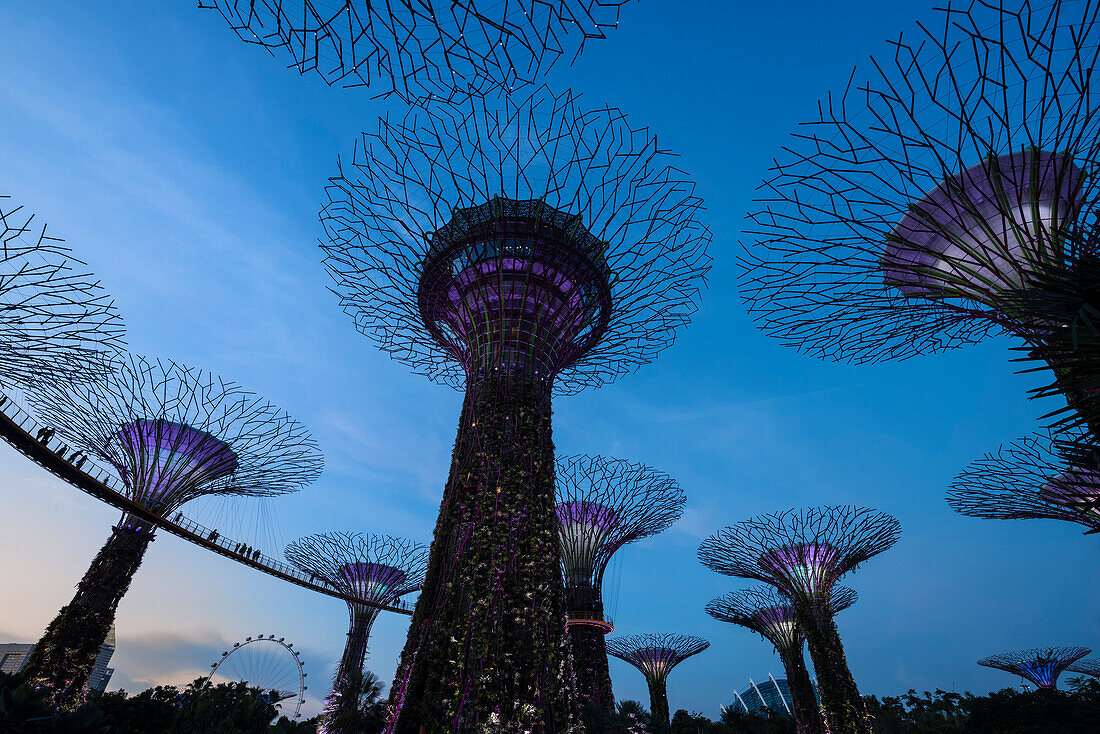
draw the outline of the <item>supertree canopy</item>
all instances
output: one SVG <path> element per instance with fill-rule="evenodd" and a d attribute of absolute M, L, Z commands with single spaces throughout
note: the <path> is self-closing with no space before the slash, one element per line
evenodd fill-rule
<path fill-rule="evenodd" d="M 555 97 L 542 88 L 526 99 L 469 97 L 462 105 L 415 110 L 400 123 L 381 122 L 377 133 L 364 135 L 350 169 L 331 180 L 322 218 L 328 237 L 326 262 L 344 306 L 362 332 L 396 357 L 430 378 L 465 389 L 465 401 L 426 576 L 390 700 L 396 713 L 390 731 L 465 731 L 480 726 L 562 732 L 572 727 L 577 707 L 566 634 L 551 430 L 551 396 L 607 382 L 653 359 L 691 318 L 709 262 L 705 250 L 710 234 L 696 219 L 702 204 L 646 131 L 631 128 L 617 109 L 582 110 L 570 91 Z"/>
<path fill-rule="evenodd" d="M 1062 433 L 1048 432 L 1025 437 L 972 463 L 955 479 L 947 496 L 948 504 L 959 514 L 990 519 L 1054 519 L 1078 523 L 1090 529 L 1086 532 L 1100 532 L 1100 467 L 1087 456 L 1081 456 L 1080 448 L 1086 446 L 1081 437 Z"/>
<path fill-rule="evenodd" d="M 113 466 L 130 500 L 165 516 L 193 498 L 209 494 L 267 496 L 295 491 L 315 480 L 323 468 L 322 454 L 305 428 L 273 405 L 213 375 L 166 361 L 152 361 L 132 354 L 116 362 L 114 370 L 91 382 L 41 381 L 34 384 L 28 399 L 43 423 L 55 427 L 58 436 L 72 446 Z M 29 682 L 45 690 L 57 707 L 76 705 L 81 700 L 98 651 L 114 619 L 116 609 L 153 538 L 153 527 L 125 513 L 79 584 L 73 600 L 54 618 L 26 664 Z"/>
<path fill-rule="evenodd" d="M 1091 677 L 1100 678 L 1100 660 L 1093 658 L 1086 658 L 1077 660 L 1065 668 L 1065 671 L 1085 674 Z"/>
<path fill-rule="evenodd" d="M 703 541 L 698 552 L 699 560 L 711 570 L 728 575 L 755 579 L 775 586 L 792 601 L 808 643 L 818 680 L 822 704 L 830 731 L 848 734 L 870 734 L 872 730 L 867 711 L 848 666 L 840 637 L 835 624 L 832 591 L 839 578 L 870 558 L 892 547 L 900 535 L 900 523 L 888 514 L 847 505 L 784 511 L 762 516 L 725 528 Z"/>
<path fill-rule="evenodd" d="M 81 272 L 83 266 L 57 238 L 47 234 L 47 228 L 19 206 L 10 205 L 8 196 L 0 196 L 0 309 L 5 317 L 0 322 L 0 387 L 23 385 L 40 378 L 75 380 L 90 378 L 101 372 L 105 357 L 115 357 L 122 347 L 124 332 L 122 320 L 110 299 L 92 276 Z"/>
<path fill-rule="evenodd" d="M 310 0 L 199 0 L 200 7 L 216 8 L 242 40 L 263 46 L 286 59 L 301 73 L 317 72 L 329 85 L 368 86 L 379 95 L 395 93 L 403 97 L 436 94 L 446 97 L 459 88 L 485 93 L 495 88 L 511 89 L 535 79 L 563 56 L 578 57 L 588 39 L 603 39 L 607 31 L 618 26 L 620 8 L 631 0 L 518 0 L 503 3 L 486 0 L 422 0 L 418 2 L 373 3 L 368 0 L 342 0 L 320 3 Z"/>
<path fill-rule="evenodd" d="M 825 358 L 857 362 L 904 358 L 976 342 L 992 332 L 1018 335 L 1059 371 L 1067 368 L 1067 354 L 1041 348 L 1063 325 L 1028 295 L 1048 278 L 1076 269 L 1083 254 L 1100 252 L 1100 237 L 1075 235 L 1093 217 L 1100 187 L 1093 172 L 1100 159 L 1100 100 L 1092 96 L 1092 72 L 1100 56 L 1100 7 L 1090 0 L 1055 0 L 1041 4 L 965 3 L 937 10 L 939 20 L 891 43 L 889 52 L 853 77 L 842 94 L 822 101 L 818 117 L 802 127 L 764 183 L 747 231 L 753 239 L 742 260 L 741 292 L 763 329 L 801 350 Z"/>
<path fill-rule="evenodd" d="M 404 595 L 418 591 L 423 581 L 427 560 L 427 547 L 419 543 L 383 535 L 336 532 L 309 536 L 293 542 L 285 549 L 286 558 L 294 565 L 335 589 L 362 601 L 348 602 L 350 621 L 347 643 L 334 679 L 333 688 L 326 702 L 326 731 L 331 734 L 346 731 L 342 724 L 345 720 L 355 721 L 358 705 L 351 686 L 355 676 L 362 674 L 367 652 L 370 632 L 379 610 L 377 605 L 390 605 Z"/>
<path fill-rule="evenodd" d="M 824 734 L 827 730 L 821 717 L 814 688 L 804 661 L 803 652 L 806 636 L 798 620 L 797 612 L 789 598 L 770 585 L 760 585 L 744 590 L 732 592 L 708 602 L 706 612 L 716 619 L 752 629 L 774 645 L 784 667 L 792 701 L 797 730 L 801 734 Z M 830 593 L 830 609 L 834 614 L 853 605 L 859 596 L 854 590 L 843 586 L 833 586 Z"/>
<path fill-rule="evenodd" d="M 645 676 L 649 689 L 651 702 L 652 734 L 669 734 L 671 730 L 666 685 L 667 677 L 673 668 L 686 659 L 707 649 L 711 644 L 704 639 L 694 636 L 665 633 L 661 634 L 637 634 L 625 637 L 607 638 L 607 651 L 637 668 Z"/>
<path fill-rule="evenodd" d="M 604 636 L 614 629 L 603 613 L 602 582 L 607 565 L 614 553 L 626 544 L 659 533 L 673 524 L 682 515 L 686 496 L 675 480 L 663 473 L 639 464 L 596 456 L 575 456 L 559 460 L 557 467 L 558 515 L 568 623 L 581 703 L 591 703 L 611 709 L 614 704 Z"/>
<path fill-rule="evenodd" d="M 1013 652 L 987 657 L 978 661 L 978 665 L 998 669 L 1018 675 L 1030 681 L 1040 690 L 1056 690 L 1058 677 L 1073 663 L 1091 652 L 1091 648 L 1081 647 L 1049 647 Z"/>

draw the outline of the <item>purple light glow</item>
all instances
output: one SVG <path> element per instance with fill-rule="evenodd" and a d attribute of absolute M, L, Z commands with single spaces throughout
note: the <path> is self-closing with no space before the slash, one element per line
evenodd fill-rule
<path fill-rule="evenodd" d="M 557 509 L 566 585 L 571 588 L 591 587 L 596 558 L 607 534 L 618 525 L 618 515 L 614 510 L 590 501 L 573 501 L 558 504 Z"/>
<path fill-rule="evenodd" d="M 447 292 L 447 303 L 441 316 L 457 333 L 475 337 L 485 323 L 500 324 L 502 329 L 518 326 L 537 331 L 555 342 L 571 343 L 586 320 L 586 310 L 583 295 L 567 278 L 549 266 L 534 260 L 521 260 L 512 257 L 480 262 L 458 274 Z"/>
<path fill-rule="evenodd" d="M 835 569 L 840 556 L 835 548 L 824 544 L 805 543 L 782 547 L 766 554 L 760 559 L 761 566 L 775 574 L 778 579 L 786 580 L 795 592 L 811 597 L 829 599 L 829 592 L 839 575 Z"/>
<path fill-rule="evenodd" d="M 1058 679 L 1063 671 L 1071 668 L 1075 662 L 1091 653 L 1091 648 L 1077 646 L 1070 647 L 1054 647 L 1040 648 L 996 655 L 978 660 L 978 665 L 998 669 L 1026 678 L 1040 689 L 1056 689 Z"/>
<path fill-rule="evenodd" d="M 1033 660 L 1020 664 L 1019 674 L 1033 682 L 1037 687 L 1047 689 L 1054 689 L 1061 672 L 1062 667 L 1057 660 Z"/>
<path fill-rule="evenodd" d="M 1080 507 L 1084 504 L 1100 501 L 1100 472 L 1085 470 L 1071 470 L 1058 476 L 1040 489 L 1040 497 L 1045 501 L 1094 514 L 1100 514 L 1097 506 Z"/>
<path fill-rule="evenodd" d="M 437 340 L 471 373 L 503 368 L 549 378 L 587 353 L 605 328 L 610 308 L 609 277 L 603 257 L 606 246 L 582 228 L 578 218 L 556 211 L 538 201 L 515 201 L 496 197 L 489 204 L 454 211 L 451 222 L 434 233 L 417 291 L 421 316 Z"/>
<path fill-rule="evenodd" d="M 787 605 L 779 605 L 760 609 L 750 617 L 759 630 L 779 647 L 792 647 L 801 643 L 803 636 L 799 628 L 796 616 L 792 607 Z"/>
<path fill-rule="evenodd" d="M 583 501 L 574 501 L 558 504 L 557 509 L 558 519 L 564 528 L 572 527 L 591 528 L 601 531 L 606 531 L 614 528 L 618 520 L 617 513 L 613 510 L 593 502 Z"/>
<path fill-rule="evenodd" d="M 990 294 L 1023 287 L 1038 265 L 1051 259 L 1051 233 L 1075 218 L 1082 204 L 1078 197 L 1083 174 L 1069 156 L 1030 149 L 985 160 L 946 180 L 910 208 L 890 234 L 881 262 L 886 282 L 906 296 L 930 297 L 955 296 L 987 301 Z"/>
<path fill-rule="evenodd" d="M 636 651 L 633 656 L 638 662 L 647 676 L 655 678 L 662 678 L 666 677 L 676 661 L 677 652 L 669 648 L 655 648 L 643 648 Z"/>
<path fill-rule="evenodd" d="M 358 597 L 366 600 L 382 603 L 398 598 L 403 590 L 402 585 L 408 577 L 404 571 L 387 565 L 368 562 L 348 563 L 341 567 L 341 575 Z"/>
<path fill-rule="evenodd" d="M 187 500 L 200 487 L 232 475 L 238 469 L 238 459 L 228 444 L 204 431 L 164 420 L 151 420 L 141 419 L 123 426 L 115 435 L 127 461 L 126 465 L 118 466 L 124 482 L 132 491 L 134 500 L 140 502 L 150 509 L 162 512 L 170 510 Z"/>

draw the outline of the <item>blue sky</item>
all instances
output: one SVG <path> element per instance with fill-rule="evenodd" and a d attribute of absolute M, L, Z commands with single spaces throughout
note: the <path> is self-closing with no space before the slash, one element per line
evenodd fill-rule
<path fill-rule="evenodd" d="M 904 524 L 901 543 L 844 580 L 862 599 L 838 620 L 860 688 L 879 695 L 939 687 L 984 692 L 1019 680 L 973 664 L 981 655 L 1050 644 L 1100 645 L 1097 615 L 1100 587 L 1090 559 L 1100 540 L 1059 522 L 985 522 L 952 514 L 942 498 L 949 481 L 967 462 L 1041 426 L 1037 419 L 1052 406 L 1026 401 L 1041 376 L 1014 374 L 1008 339 L 902 363 L 857 368 L 805 358 L 754 329 L 734 289 L 736 240 L 755 187 L 795 124 L 813 115 L 819 96 L 846 83 L 850 68 L 931 12 L 924 2 L 739 3 L 695 1 L 690 5 L 649 1 L 625 8 L 619 30 L 549 77 L 555 88 L 574 87 L 591 106 L 618 105 L 636 125 L 650 125 L 700 187 L 715 263 L 697 319 L 656 362 L 609 386 L 555 402 L 555 439 L 559 453 L 600 453 L 647 463 L 678 478 L 689 496 L 686 517 L 669 532 L 622 550 L 615 621 L 621 633 L 668 631 L 702 635 L 714 643 L 669 678 L 670 705 L 715 716 L 748 683 L 782 671 L 771 648 L 746 631 L 713 621 L 702 612 L 706 600 L 743 584 L 703 569 L 694 558 L 699 541 L 722 525 L 790 506 L 857 502 L 891 512 Z M 95 3 L 10 0 L 0 5 L 0 189 L 35 211 L 87 261 L 124 312 L 131 350 L 211 369 L 273 400 L 311 427 L 326 453 L 327 470 L 316 486 L 271 504 L 282 540 L 324 530 L 367 530 L 427 540 L 431 535 L 458 417 L 460 394 L 413 374 L 358 335 L 330 292 L 317 245 L 322 187 L 358 134 L 398 105 L 301 77 L 236 38 L 219 17 L 189 3 Z M 155 542 L 118 613 L 117 688 L 188 680 L 206 669 L 228 642 L 273 632 L 302 648 L 313 695 L 322 696 L 347 632 L 344 604 L 278 582 L 164 535 Z M 10 510 L 0 515 L 0 639 L 33 640 L 65 602 L 116 518 L 116 513 L 55 480 L 5 447 L 0 447 L 0 498 Z M 383 615 L 372 636 L 369 666 L 388 682 L 404 637 L 407 618 Z M 642 675 L 613 659 L 616 697 L 647 699 Z"/>

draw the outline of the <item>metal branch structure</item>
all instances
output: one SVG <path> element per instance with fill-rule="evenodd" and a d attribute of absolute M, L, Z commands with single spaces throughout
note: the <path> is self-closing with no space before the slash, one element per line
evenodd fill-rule
<path fill-rule="evenodd" d="M 1046 279 L 1074 271 L 1084 250 L 1100 253 L 1100 237 L 1074 235 L 1095 214 L 1100 182 L 1094 171 L 1100 159 L 1100 101 L 1091 75 L 1100 58 L 1100 8 L 1094 0 L 1059 0 L 1009 5 L 981 0 L 938 9 L 935 21 L 895 39 L 888 52 L 854 75 L 843 92 L 821 101 L 818 117 L 800 128 L 762 185 L 746 233 L 752 238 L 741 261 L 740 292 L 762 328 L 791 346 L 823 358 L 854 362 L 871 362 L 943 351 L 1005 332 L 1022 338 L 1059 372 L 1067 368 L 1067 353 L 1041 349 L 1045 340 L 1065 326 L 1035 311 L 1031 294 Z"/>
<path fill-rule="evenodd" d="M 19 206 L 11 204 L 8 196 L 0 196 L 0 314 L 0 386 L 23 386 L 37 379 L 79 380 L 92 378 L 101 371 L 105 356 L 110 359 L 121 351 L 124 339 L 123 322 L 113 303 L 94 277 L 82 271 L 85 264 L 75 259 L 59 238 L 47 233 L 47 226 Z"/>
<path fill-rule="evenodd" d="M 419 373 L 466 391 L 452 462 L 431 550 L 429 567 L 390 698 L 395 713 L 389 731 L 405 732 L 537 728 L 546 734 L 570 731 L 578 715 L 566 630 L 551 433 L 551 396 L 611 381 L 652 360 L 691 319 L 708 266 L 709 231 L 699 222 L 700 200 L 647 130 L 631 128 L 622 112 L 609 108 L 584 111 L 571 91 L 555 96 L 542 87 L 529 97 L 467 98 L 461 105 L 414 110 L 400 122 L 381 121 L 377 133 L 364 135 L 350 166 L 331 180 L 321 218 L 327 234 L 326 262 L 344 306 L 362 333 Z"/>
<path fill-rule="evenodd" d="M 199 0 L 199 6 L 217 10 L 243 41 L 262 46 L 303 74 L 316 73 L 328 84 L 370 88 L 380 96 L 396 93 L 404 99 L 432 94 L 446 98 L 459 89 L 483 94 L 497 89 L 512 90 L 545 74 L 563 55 L 577 59 L 587 41 L 606 38 L 606 33 L 618 26 L 620 9 L 631 0 L 515 0 L 505 3 L 477 0 L 372 3 L 368 0 L 342 0 L 320 3 L 310 0 Z"/>
<path fill-rule="evenodd" d="M 804 661 L 803 651 L 806 635 L 799 622 L 797 612 L 789 598 L 770 585 L 759 585 L 745 590 L 735 591 L 713 600 L 706 605 L 706 612 L 715 619 L 748 628 L 773 644 L 783 664 L 791 696 L 796 727 L 799 734 L 824 734 L 828 731 L 821 716 L 813 684 Z M 859 598 L 855 590 L 842 586 L 833 586 L 830 592 L 830 611 L 834 614 L 851 606 Z"/>
<path fill-rule="evenodd" d="M 351 687 L 355 677 L 361 675 L 367 654 L 370 631 L 379 612 L 378 605 L 391 605 L 403 596 L 418 591 L 422 585 L 427 563 L 427 547 L 409 540 L 383 535 L 333 532 L 313 535 L 292 542 L 285 550 L 285 556 L 290 563 L 343 593 L 357 597 L 366 603 L 348 602 L 350 622 L 347 642 L 325 707 L 326 731 L 332 734 L 355 730 L 343 727 L 343 722 L 356 720 L 358 702 Z"/>
<path fill-rule="evenodd" d="M 870 718 L 848 666 L 831 605 L 832 590 L 840 577 L 893 546 L 900 536 L 900 523 L 888 514 L 869 509 L 850 506 L 827 506 L 785 511 L 761 516 L 720 530 L 700 544 L 698 556 L 703 565 L 719 573 L 758 580 L 775 586 L 791 600 L 806 635 L 819 684 L 826 721 L 831 731 L 847 734 L 872 734 Z"/>
<path fill-rule="evenodd" d="M 1079 673 L 1095 678 L 1100 678 L 1100 659 L 1092 658 L 1084 658 L 1076 661 L 1065 668 L 1065 671 Z"/>
<path fill-rule="evenodd" d="M 1057 689 L 1057 681 L 1062 672 L 1076 661 L 1091 653 L 1091 649 L 1086 647 L 1047 647 L 1001 654 L 987 657 L 977 661 L 978 665 L 1006 671 L 1027 679 L 1041 691 L 1052 691 Z"/>
<path fill-rule="evenodd" d="M 671 670 L 686 659 L 707 649 L 711 645 L 708 641 L 697 636 L 664 633 L 660 634 L 637 634 L 625 637 L 607 638 L 607 652 L 636 667 L 645 677 L 649 688 L 651 705 L 652 734 L 670 734 L 671 728 L 666 682 Z"/>
<path fill-rule="evenodd" d="M 617 459 L 582 455 L 560 459 L 557 464 L 558 517 L 567 609 L 567 625 L 570 635 L 580 701 L 610 709 L 615 707 L 604 636 L 613 630 L 613 624 L 605 617 L 602 590 L 604 573 L 612 555 L 625 545 L 656 534 L 670 527 L 683 513 L 686 496 L 674 478 L 643 465 Z"/>
<path fill-rule="evenodd" d="M 1095 462 L 1083 463 L 1074 448 L 1082 446 L 1083 437 L 1051 432 L 1022 438 L 970 464 L 953 482 L 946 499 L 953 510 L 963 515 L 988 519 L 1051 519 L 1072 522 L 1085 526 L 1089 532 L 1100 532 L 1100 467 Z"/>
<path fill-rule="evenodd" d="M 29 390 L 28 400 L 51 432 L 76 450 L 106 462 L 115 469 L 132 502 L 163 516 L 202 494 L 268 496 L 295 491 L 317 479 L 324 463 L 319 448 L 302 425 L 263 399 L 208 373 L 173 363 L 130 355 L 114 363 L 115 369 L 90 382 L 38 381 Z M 71 707 L 80 703 L 100 645 L 107 634 L 118 606 L 142 560 L 155 530 L 150 524 L 125 513 L 77 587 L 73 600 L 54 618 L 26 664 L 29 682 L 44 690 L 57 707 Z"/>

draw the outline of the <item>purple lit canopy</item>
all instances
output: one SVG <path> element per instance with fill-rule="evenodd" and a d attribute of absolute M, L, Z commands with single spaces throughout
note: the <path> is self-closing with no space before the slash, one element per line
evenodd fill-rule
<path fill-rule="evenodd" d="M 209 373 L 165 361 L 130 355 L 112 364 L 114 370 L 91 382 L 44 381 L 36 384 L 27 398 L 44 423 L 53 426 L 62 441 L 114 466 L 131 499 L 160 514 L 167 514 L 194 498 L 209 494 L 267 496 L 295 491 L 317 479 L 324 463 L 317 445 L 302 425 L 266 401 Z"/>
<path fill-rule="evenodd" d="M 346 564 L 341 568 L 341 575 L 343 579 L 351 588 L 355 589 L 360 598 L 384 602 L 392 598 L 396 591 L 402 590 L 408 574 L 404 571 L 384 564 L 358 561 Z"/>
<path fill-rule="evenodd" d="M 888 236 L 881 262 L 887 283 L 909 297 L 962 297 L 990 303 L 999 292 L 1026 287 L 1030 277 L 1047 262 L 1059 262 L 1057 232 L 1075 220 L 1082 203 L 1079 197 L 1084 174 L 1071 157 L 1030 148 L 986 159 L 946 180 L 910 208 Z"/>
<path fill-rule="evenodd" d="M 606 567 L 614 553 L 627 544 L 658 533 L 668 528 L 682 515 L 686 495 L 675 480 L 666 474 L 641 464 L 598 456 L 577 455 L 559 459 L 556 466 L 557 504 L 563 570 L 572 611 L 596 611 L 602 607 L 601 588 Z"/>
<path fill-rule="evenodd" d="M 800 650 L 805 640 L 805 634 L 799 624 L 796 611 L 791 600 L 771 585 L 759 585 L 744 590 L 734 591 L 710 601 L 706 606 L 707 613 L 716 619 L 741 626 L 755 631 L 774 645 L 777 651 Z M 847 608 L 856 602 L 858 595 L 854 590 L 844 586 L 837 585 L 832 587 L 830 595 L 830 609 L 834 614 Z"/>
<path fill-rule="evenodd" d="M 424 545 L 396 537 L 359 533 L 334 532 L 308 536 L 289 543 L 284 552 L 289 562 L 339 591 L 374 605 L 390 605 L 404 595 L 420 590 L 427 564 L 427 549 Z M 348 602 L 353 617 L 373 613 L 372 608 Z"/>
<path fill-rule="evenodd" d="M 1008 315 L 1002 301 L 1036 281 L 1032 275 L 1060 275 L 1073 265 L 1063 239 L 1083 225 L 1100 197 L 1100 179 L 1091 173 L 1100 161 L 1100 102 L 1093 73 L 1100 63 L 1100 6 L 1091 0 L 1053 0 L 1040 3 L 965 2 L 936 9 L 934 17 L 896 36 L 887 49 L 820 102 L 817 116 L 796 128 L 761 186 L 745 231 L 748 241 L 738 286 L 759 326 L 789 345 L 822 358 L 855 362 L 901 359 L 977 342 L 992 334 L 1028 330 L 1027 316 Z M 1095 252 L 1100 246 L 1094 235 L 1083 247 Z"/>
<path fill-rule="evenodd" d="M 1071 465 L 1068 457 L 1077 454 L 1071 448 L 1087 438 L 1082 433 L 1049 431 L 1022 438 L 970 464 L 955 478 L 947 495 L 947 502 L 955 511 L 967 516 L 991 519 L 1055 519 L 1080 524 L 1092 531 L 1100 529 L 1100 511 L 1095 504 L 1100 498 L 1100 474 L 1093 469 Z"/>
<path fill-rule="evenodd" d="M 346 312 L 355 318 L 358 329 L 391 354 L 431 378 L 460 388 L 487 370 L 511 370 L 552 382 L 557 393 L 571 393 L 615 379 L 654 359 L 693 315 L 710 261 L 705 251 L 711 234 L 698 220 L 702 202 L 647 129 L 631 127 L 621 110 L 610 108 L 583 109 L 576 94 L 540 87 L 520 95 L 465 97 L 455 105 L 415 108 L 402 121 L 381 120 L 376 133 L 364 133 L 347 166 L 331 179 L 321 217 L 326 233 L 326 264 Z"/>
<path fill-rule="evenodd" d="M 463 366 L 467 373 L 482 374 L 495 369 L 548 378 L 577 361 L 599 341 L 607 327 L 611 310 L 610 275 L 602 255 L 608 247 L 584 230 L 579 218 L 553 209 L 539 201 L 518 201 L 497 197 L 485 205 L 455 210 L 449 223 L 432 234 L 418 293 L 421 315 L 430 332 Z"/>
<path fill-rule="evenodd" d="M 689 657 L 705 650 L 710 646 L 709 642 L 698 636 L 667 634 L 638 634 L 625 637 L 612 637 L 607 639 L 607 652 L 625 661 L 639 669 L 648 680 L 657 681 L 664 680 L 674 667 Z"/>
<path fill-rule="evenodd" d="M 1041 689 L 1056 689 L 1058 678 L 1071 664 L 1090 653 L 1092 649 L 1085 647 L 1050 647 L 1020 651 L 987 657 L 978 661 L 978 665 L 999 669 L 1025 678 Z"/>
<path fill-rule="evenodd" d="M 836 548 L 824 543 L 797 543 L 766 552 L 760 558 L 760 567 L 778 577 L 785 578 L 790 586 L 806 597 L 821 598 L 828 595 L 833 584 L 846 570 L 840 562 L 840 553 Z"/>
<path fill-rule="evenodd" d="M 188 426 L 161 420 L 141 419 L 123 426 L 116 435 L 121 451 L 133 458 L 133 463 L 120 469 L 123 481 L 131 489 L 133 498 L 149 508 L 162 512 L 170 511 L 171 497 L 185 494 L 190 488 L 208 485 L 228 477 L 236 471 L 238 464 L 236 455 L 227 444 L 208 433 Z"/>
<path fill-rule="evenodd" d="M 838 579 L 872 557 L 892 547 L 901 535 L 900 523 L 890 515 L 872 509 L 850 506 L 826 506 L 815 508 L 793 509 L 761 516 L 723 528 L 700 544 L 698 556 L 703 565 L 719 573 L 757 580 L 774 585 L 795 602 L 801 612 L 831 614 L 831 590 Z"/>
<path fill-rule="evenodd" d="M 618 523 L 618 517 L 616 511 L 593 502 L 581 501 L 570 501 L 561 503 L 557 507 L 557 514 L 564 532 L 589 533 L 602 534 L 607 533 L 614 529 Z"/>

